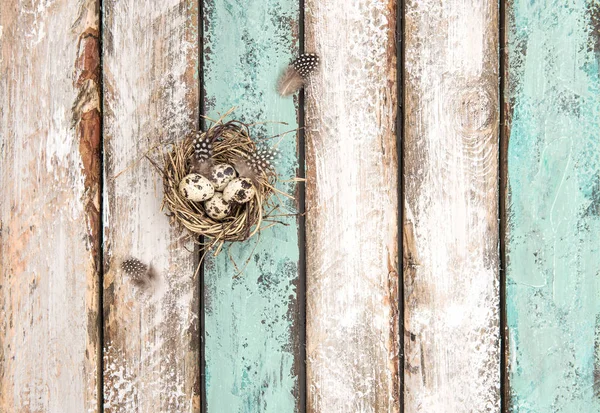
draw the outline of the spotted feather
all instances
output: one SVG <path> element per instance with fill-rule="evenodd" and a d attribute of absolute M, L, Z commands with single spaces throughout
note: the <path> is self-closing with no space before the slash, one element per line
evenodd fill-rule
<path fill-rule="evenodd" d="M 310 53 L 301 55 L 290 64 L 279 79 L 278 90 L 281 96 L 288 96 L 301 89 L 308 78 L 319 66 L 319 58 L 316 54 Z"/>

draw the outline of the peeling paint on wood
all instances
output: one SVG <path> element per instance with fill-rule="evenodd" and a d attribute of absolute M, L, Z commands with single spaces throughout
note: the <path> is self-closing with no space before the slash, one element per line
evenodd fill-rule
<path fill-rule="evenodd" d="M 100 352 L 98 314 L 99 268 L 99 184 L 100 108 L 98 104 L 98 2 L 61 0 L 52 2 L 0 2 L 0 194 L 0 412 L 98 412 L 99 356 Z"/>
<path fill-rule="evenodd" d="M 109 0 L 104 2 L 103 12 L 104 123 L 106 181 L 104 199 L 105 208 L 104 349 L 104 409 L 105 413 L 158 412 L 200 412 L 199 309 L 198 278 L 195 272 L 193 245 L 179 232 L 169 225 L 169 219 L 161 209 L 162 193 L 162 176 L 145 160 L 135 163 L 155 144 L 183 139 L 190 129 L 198 127 L 198 17 L 197 2 L 184 0 L 153 1 Z M 135 257 L 153 268 L 156 276 L 151 289 L 140 289 L 121 271 L 121 261 Z"/>
<path fill-rule="evenodd" d="M 404 270 L 405 412 L 500 412 L 500 406 L 498 158 L 498 5 L 496 1 L 410 0 L 406 3 L 405 50 L 404 211 L 405 245 Z"/>
<path fill-rule="evenodd" d="M 386 0 L 332 1 L 306 0 L 306 49 L 321 56 L 321 67 L 310 83 L 307 93 L 306 136 L 307 160 L 307 276 L 307 411 L 311 413 L 339 412 L 394 413 L 400 410 L 398 320 L 398 262 L 396 116 L 397 112 L 395 28 L 395 2 Z"/>
<path fill-rule="evenodd" d="M 586 0 L 533 2 L 512 0 L 507 5 L 507 41 L 508 77 L 506 85 L 508 151 L 507 248 L 507 322 L 509 338 L 508 358 L 509 392 L 509 411 L 542 413 L 599 412 L 598 375 L 600 295 L 600 151 L 599 2 Z"/>
<path fill-rule="evenodd" d="M 206 401 L 208 413 L 291 413 L 299 411 L 300 393 L 298 378 L 299 371 L 304 368 L 300 350 L 300 304 L 297 299 L 299 250 L 297 221 L 295 217 L 281 217 L 286 226 L 279 225 L 261 233 L 260 237 L 226 247 L 218 258 L 206 258 L 204 278 L 205 316 Z M 297 52 L 298 21 L 299 15 L 298 2 L 290 0 L 208 1 L 204 2 L 205 27 L 204 62 L 204 83 L 207 113 L 213 119 L 233 106 L 238 106 L 232 117 L 248 122 L 276 121 L 288 124 L 269 124 L 253 127 L 252 131 L 256 137 L 266 137 L 297 128 L 297 113 L 293 98 L 280 98 L 275 91 L 278 76 Z M 279 144 L 282 155 L 277 164 L 278 173 L 286 180 L 297 176 L 298 170 L 296 133 L 290 133 Z M 298 207 L 296 202 L 284 200 L 283 213 L 295 213 Z M 288 183 L 279 188 L 294 195 L 297 189 L 295 183 Z M 235 277 L 242 268 L 243 272 Z"/>

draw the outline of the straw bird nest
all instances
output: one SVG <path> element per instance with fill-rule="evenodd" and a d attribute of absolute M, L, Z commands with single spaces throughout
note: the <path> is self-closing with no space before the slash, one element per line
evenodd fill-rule
<path fill-rule="evenodd" d="M 217 255 L 226 241 L 245 241 L 274 223 L 272 217 L 279 206 L 276 201 L 277 197 L 270 197 L 274 192 L 288 196 L 275 188 L 279 178 L 273 163 L 278 155 L 277 150 L 266 146 L 263 142 L 256 142 L 251 138 L 248 125 L 238 121 L 224 122 L 222 119 L 214 122 L 210 128 L 204 132 L 193 132 L 182 141 L 174 144 L 163 155 L 163 165 L 162 170 L 164 182 L 164 204 L 168 209 L 173 220 L 188 230 L 192 235 L 205 238 L 204 243 L 209 249 L 214 248 Z"/>

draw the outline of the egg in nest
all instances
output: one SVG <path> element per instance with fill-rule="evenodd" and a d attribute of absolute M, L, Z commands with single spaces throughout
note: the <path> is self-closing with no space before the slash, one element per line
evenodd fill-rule
<path fill-rule="evenodd" d="M 223 192 L 223 199 L 228 202 L 235 202 L 240 204 L 248 202 L 254 197 L 255 193 L 255 188 L 252 182 L 249 178 L 236 178 L 231 180 L 225 188 Z"/>
<path fill-rule="evenodd" d="M 180 183 L 179 188 L 180 193 L 185 199 L 196 202 L 201 202 L 211 198 L 214 195 L 215 191 L 214 187 L 210 181 L 202 175 L 195 173 L 191 173 L 183 178 Z"/>
<path fill-rule="evenodd" d="M 236 177 L 236 172 L 233 166 L 226 163 L 221 163 L 213 166 L 210 173 L 209 179 L 215 188 L 216 191 L 223 191 L 230 181 Z"/>
<path fill-rule="evenodd" d="M 223 194 L 216 192 L 213 197 L 208 200 L 204 203 L 204 208 L 207 214 L 212 218 L 216 220 L 221 220 L 227 217 L 231 212 L 232 208 L 231 204 L 223 199 Z"/>

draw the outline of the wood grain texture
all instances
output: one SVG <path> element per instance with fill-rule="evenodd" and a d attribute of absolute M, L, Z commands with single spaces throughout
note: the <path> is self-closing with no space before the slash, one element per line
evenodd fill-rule
<path fill-rule="evenodd" d="M 286 226 L 279 225 L 261 233 L 259 238 L 227 246 L 219 257 L 207 257 L 204 268 L 206 392 L 207 413 L 290 413 L 299 411 L 301 389 L 298 376 L 305 363 L 301 355 L 301 303 L 297 300 L 299 254 L 297 218 L 281 217 Z M 299 4 L 296 0 L 252 0 L 238 1 L 206 0 L 204 4 L 204 83 L 207 114 L 214 119 L 236 105 L 232 117 L 249 123 L 269 121 L 286 122 L 286 125 L 276 124 L 257 125 L 251 129 L 255 138 L 267 137 L 298 128 L 295 99 L 278 97 L 275 89 L 278 76 L 297 52 Z M 296 132 L 285 136 L 279 145 L 282 154 L 277 163 L 277 170 L 283 180 L 294 178 L 298 175 L 297 141 Z M 295 214 L 298 210 L 297 201 L 284 200 L 283 214 Z M 281 190 L 296 195 L 297 187 L 294 182 L 281 185 Z"/>
<path fill-rule="evenodd" d="M 511 412 L 600 412 L 600 173 L 600 85 L 599 70 L 600 48 L 600 2 L 579 0 L 567 2 L 550 0 L 543 2 L 510 1 L 507 6 L 507 58 L 506 108 L 508 146 L 507 251 L 507 300 L 509 399 L 508 407 Z"/>
<path fill-rule="evenodd" d="M 398 276 L 397 173 L 396 118 L 397 112 L 395 31 L 396 23 L 395 2 L 390 0 L 325 1 L 306 0 L 306 50 L 321 55 L 322 66 L 311 82 L 307 92 L 306 120 L 307 218 L 306 251 L 307 261 L 307 408 L 310 413 L 349 412 L 381 413 L 399 411 L 399 353 Z"/>
<path fill-rule="evenodd" d="M 100 109 L 98 96 L 99 60 L 98 33 L 98 3 L 94 1 L 57 0 L 0 2 L 0 377 L 0 413 L 53 412 L 99 412 L 99 376 L 98 365 L 100 352 L 98 315 L 99 303 L 99 177 Z"/>
<path fill-rule="evenodd" d="M 498 5 L 497 1 L 429 0 L 409 0 L 406 5 L 405 42 L 404 218 L 404 270 L 405 412 L 500 412 L 499 282 L 498 143 L 499 121 L 498 98 Z"/>
<path fill-rule="evenodd" d="M 198 75 L 198 11 L 196 1 L 178 0 L 159 1 L 109 0 L 103 4 L 103 34 L 105 171 L 106 177 L 105 193 L 104 364 L 104 411 L 108 413 L 157 412 L 200 412 L 199 309 L 198 278 L 195 272 L 193 245 L 180 233 L 169 225 L 169 220 L 161 209 L 162 195 L 162 178 L 152 165 L 141 157 L 156 144 L 183 139 L 190 129 L 198 127 L 199 88 Z M 137 288 L 120 268 L 120 263 L 132 256 L 152 267 L 155 279 L 148 288 Z"/>

